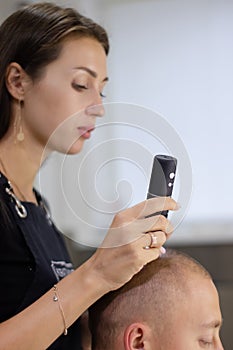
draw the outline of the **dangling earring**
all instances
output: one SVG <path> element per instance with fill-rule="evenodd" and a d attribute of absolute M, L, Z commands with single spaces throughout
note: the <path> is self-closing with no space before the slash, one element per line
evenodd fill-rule
<path fill-rule="evenodd" d="M 14 125 L 15 141 L 15 145 L 18 142 L 23 142 L 24 140 L 24 134 L 21 121 L 21 100 L 19 100 L 18 103 L 18 111 L 17 115 L 15 119 Z"/>

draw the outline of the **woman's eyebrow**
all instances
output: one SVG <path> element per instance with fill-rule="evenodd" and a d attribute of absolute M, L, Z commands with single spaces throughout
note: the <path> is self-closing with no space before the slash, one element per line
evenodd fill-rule
<path fill-rule="evenodd" d="M 87 72 L 89 74 L 94 78 L 97 78 L 98 76 L 98 74 L 94 71 L 87 67 L 83 66 L 78 66 L 80 67 L 74 67 L 74 69 L 79 70 L 83 70 Z M 103 82 L 107 82 L 109 79 L 110 78 L 106 77 L 103 79 Z"/>

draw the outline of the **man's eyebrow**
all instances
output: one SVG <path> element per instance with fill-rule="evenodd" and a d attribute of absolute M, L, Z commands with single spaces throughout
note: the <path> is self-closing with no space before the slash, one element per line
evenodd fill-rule
<path fill-rule="evenodd" d="M 97 78 L 98 76 L 96 72 L 87 67 L 83 66 L 78 66 L 80 67 L 74 67 L 74 69 L 79 70 L 83 70 L 87 72 L 89 74 L 94 78 Z M 110 79 L 107 77 L 103 79 L 103 82 L 106 82 Z"/>
<path fill-rule="evenodd" d="M 203 322 L 202 327 L 207 328 L 220 328 L 222 325 L 223 321 L 222 319 L 220 320 L 214 320 L 208 323 L 204 323 Z"/>

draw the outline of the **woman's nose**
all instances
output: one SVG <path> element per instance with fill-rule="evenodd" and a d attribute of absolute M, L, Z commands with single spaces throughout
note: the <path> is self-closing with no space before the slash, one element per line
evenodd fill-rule
<path fill-rule="evenodd" d="M 102 117 L 104 115 L 105 111 L 104 107 L 102 103 L 93 105 L 87 107 L 86 110 L 87 115 L 92 116 L 98 117 Z"/>

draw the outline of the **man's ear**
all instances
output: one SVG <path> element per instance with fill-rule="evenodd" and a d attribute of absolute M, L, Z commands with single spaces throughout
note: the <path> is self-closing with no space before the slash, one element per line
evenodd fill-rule
<path fill-rule="evenodd" d="M 152 350 L 150 349 L 157 350 L 154 348 L 155 344 L 153 344 L 153 338 L 151 329 L 147 324 L 141 323 L 133 323 L 127 327 L 124 333 L 124 349 L 127 350 Z"/>
<path fill-rule="evenodd" d="M 5 76 L 5 81 L 7 89 L 11 96 L 17 100 L 21 100 L 21 102 L 24 98 L 25 88 L 26 84 L 28 81 L 28 77 L 26 73 L 23 69 L 18 63 L 14 62 L 11 62 L 7 68 Z"/>

